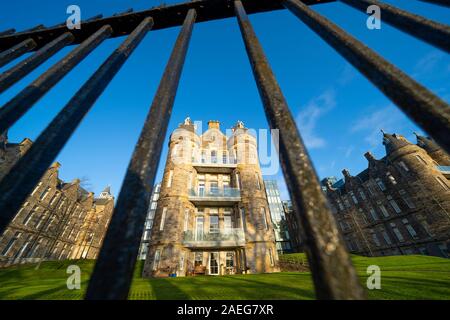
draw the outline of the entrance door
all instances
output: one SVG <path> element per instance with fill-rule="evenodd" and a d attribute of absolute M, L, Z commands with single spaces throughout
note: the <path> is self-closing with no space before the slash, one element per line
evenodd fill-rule
<path fill-rule="evenodd" d="M 218 253 L 216 252 L 211 252 L 210 255 L 210 274 L 213 275 L 217 275 L 219 274 Z"/>

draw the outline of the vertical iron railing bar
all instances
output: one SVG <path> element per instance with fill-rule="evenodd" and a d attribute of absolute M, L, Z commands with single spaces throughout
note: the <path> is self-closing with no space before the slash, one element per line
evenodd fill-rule
<path fill-rule="evenodd" d="M 110 37 L 113 32 L 112 26 L 105 25 L 69 53 L 45 72 L 2 107 L 0 109 L 0 133 L 8 129 L 18 120 L 43 96 L 66 75 L 84 59 L 88 55 L 106 39 Z"/>
<path fill-rule="evenodd" d="M 0 77 L 0 94 L 16 83 L 35 69 L 63 48 L 68 45 L 72 43 L 75 39 L 72 33 L 66 32 L 41 48 L 32 55 L 19 63 L 15 66 L 1 74 Z"/>
<path fill-rule="evenodd" d="M 431 45 L 450 53 L 450 26 L 430 20 L 419 15 L 414 14 L 385 3 L 375 0 L 338 0 L 356 9 L 366 13 L 368 7 L 372 5 L 377 5 L 381 10 L 381 20 Z"/>
<path fill-rule="evenodd" d="M 105 61 L 79 90 L 39 136 L 29 149 L 17 162 L 0 182 L 0 234 L 4 231 L 22 204 L 54 160 L 77 127 L 99 97 L 153 25 L 153 18 L 147 17 L 139 25 Z"/>
<path fill-rule="evenodd" d="M 439 5 L 450 8 L 450 0 L 418 0 L 420 1 L 434 4 Z"/>
<path fill-rule="evenodd" d="M 358 70 L 391 100 L 408 116 L 426 132 L 444 149 L 450 153 L 450 106 L 423 86 L 418 83 L 406 74 L 355 38 L 327 19 L 297 0 L 281 0 L 284 6 L 288 9 L 314 31 Z"/>
<path fill-rule="evenodd" d="M 0 67 L 4 66 L 10 62 L 21 56 L 27 52 L 33 49 L 37 46 L 36 42 L 31 38 L 30 38 L 23 41 L 9 49 L 6 50 L 2 52 L 0 52 Z"/>
<path fill-rule="evenodd" d="M 326 198 L 322 191 L 316 174 L 295 122 L 285 99 L 241 2 L 235 0 L 235 9 L 244 42 L 270 127 L 279 130 L 279 154 L 284 176 L 288 186 L 290 196 L 298 219 L 301 223 L 304 234 L 305 246 L 312 273 L 317 299 L 365 299 L 365 293 L 361 286 L 330 209 Z"/>
<path fill-rule="evenodd" d="M 99 256 L 89 283 L 85 299 L 90 300 L 105 299 L 127 299 L 131 282 L 150 199 L 165 137 L 188 48 L 196 17 L 195 9 L 190 9 L 187 14 L 182 27 L 171 54 L 148 114 L 130 162 L 127 171 L 110 224 L 107 231 Z"/>

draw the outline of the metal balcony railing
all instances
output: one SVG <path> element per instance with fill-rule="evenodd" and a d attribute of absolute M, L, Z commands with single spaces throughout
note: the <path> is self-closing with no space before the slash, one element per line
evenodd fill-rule
<path fill-rule="evenodd" d="M 196 189 L 190 189 L 189 192 L 189 197 L 197 198 L 201 199 L 202 198 L 236 198 L 240 198 L 241 194 L 240 193 L 240 189 L 236 188 L 212 188 L 208 190 Z"/>
<path fill-rule="evenodd" d="M 183 245 L 191 247 L 208 247 L 213 248 L 241 246 L 245 245 L 245 235 L 244 231 L 240 228 L 232 228 L 225 230 L 217 230 L 217 232 L 197 232 L 187 231 L 183 233 Z"/>
<path fill-rule="evenodd" d="M 337 25 L 308 6 L 313 4 L 335 2 L 351 6 L 365 14 L 368 6 L 377 5 L 382 9 L 384 22 L 445 52 L 450 52 L 450 26 L 430 20 L 375 0 L 194 0 L 179 4 L 154 8 L 138 12 L 127 12 L 104 18 L 96 17 L 82 22 L 81 30 L 70 30 L 63 24 L 47 28 L 42 26 L 18 33 L 13 29 L 0 31 L 0 67 L 29 52 L 34 52 L 0 75 L 0 93 L 6 91 L 66 46 L 80 44 L 0 108 L 0 132 L 6 131 L 23 116 L 40 99 L 106 39 L 127 35 L 126 39 L 100 66 L 40 135 L 32 146 L 0 181 L 0 234 L 6 229 L 16 213 L 111 81 L 149 31 L 177 26 L 182 26 L 131 159 L 108 230 L 87 290 L 85 299 L 127 299 L 151 194 L 179 82 L 195 22 L 204 22 L 236 16 L 270 129 L 279 129 L 279 149 L 281 166 L 287 183 L 293 207 L 303 231 L 299 236 L 305 237 L 306 250 L 318 299 L 362 299 L 366 297 L 322 190 L 302 138 L 286 100 L 247 14 L 287 9 L 296 16 L 367 78 L 399 108 L 426 132 L 446 151 L 450 153 L 450 106 L 439 97 Z M 448 0 L 421 0 L 448 7 Z"/>

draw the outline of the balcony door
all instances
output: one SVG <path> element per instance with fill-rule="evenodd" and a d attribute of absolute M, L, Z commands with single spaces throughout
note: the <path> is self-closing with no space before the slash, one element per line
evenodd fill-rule
<path fill-rule="evenodd" d="M 195 239 L 196 241 L 200 241 L 204 239 L 204 217 L 202 216 L 197 216 L 196 219 Z"/>
<path fill-rule="evenodd" d="M 218 253 L 216 252 L 211 252 L 210 255 L 210 275 L 218 275 L 219 273 L 219 265 L 218 258 L 219 260 Z"/>

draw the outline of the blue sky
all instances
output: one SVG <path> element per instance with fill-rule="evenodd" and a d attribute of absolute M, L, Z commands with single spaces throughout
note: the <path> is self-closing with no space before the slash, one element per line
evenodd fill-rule
<path fill-rule="evenodd" d="M 415 142 L 413 131 L 421 131 L 410 121 L 382 94 L 332 49 L 287 10 L 254 15 L 250 17 L 300 129 L 320 178 L 332 175 L 340 177 L 342 168 L 348 168 L 354 175 L 367 167 L 363 153 L 370 150 L 378 157 L 384 157 L 380 129 L 398 132 Z M 171 29 L 150 32 L 94 106 L 58 157 L 61 178 L 71 180 L 77 177 L 88 179 L 87 187 L 98 193 L 107 185 L 111 185 L 113 192 L 118 194 L 129 160 L 179 29 Z M 196 24 L 169 127 L 169 133 L 188 115 L 194 120 L 219 119 L 223 129 L 231 127 L 239 119 L 251 128 L 267 128 L 267 123 L 235 18 Z M 450 98 L 450 56 L 383 23 L 381 30 L 367 30 L 365 15 L 341 3 L 332 3 L 312 7 L 339 25 L 448 102 Z M 66 9 L 69 4 L 79 4 L 84 19 L 102 12 L 105 16 L 131 8 L 141 10 L 163 2 L 147 0 L 19 0 L 0 2 L 0 29 L 14 28 L 22 30 L 42 23 L 51 26 L 67 19 Z M 113 39 L 105 42 L 67 76 L 9 131 L 10 141 L 21 141 L 25 136 L 34 140 L 83 83 L 123 39 Z M 384 0 L 389 3 L 450 25 L 450 15 L 447 9 L 418 1 L 404 0 Z M 41 73 L 70 51 L 71 46 L 60 52 L 0 97 L 0 106 L 4 104 Z M 288 197 L 281 173 L 264 178 L 278 180 L 283 198 Z M 157 179 L 161 179 L 167 147 L 167 137 Z M 5 71 L 11 64 L 0 70 Z"/>

